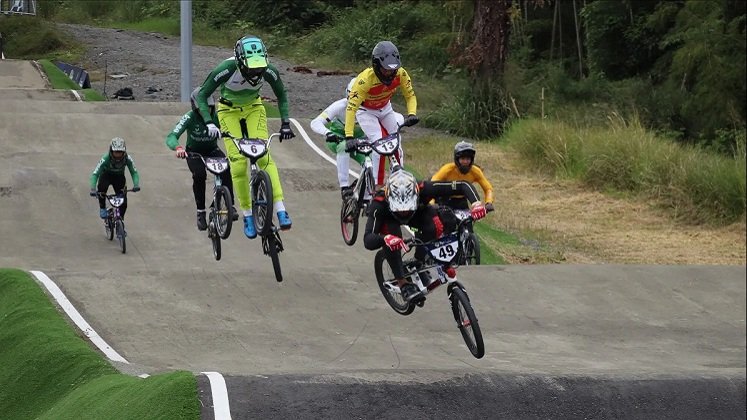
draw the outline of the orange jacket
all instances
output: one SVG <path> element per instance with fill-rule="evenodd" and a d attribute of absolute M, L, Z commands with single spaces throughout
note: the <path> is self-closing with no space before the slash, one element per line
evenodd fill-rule
<path fill-rule="evenodd" d="M 458 169 L 454 162 L 443 165 L 431 178 L 432 181 L 466 181 L 472 183 L 477 182 L 482 188 L 484 195 L 484 201 L 487 203 L 493 203 L 493 197 L 492 186 L 479 167 L 473 164 L 467 174 L 462 174 Z"/>

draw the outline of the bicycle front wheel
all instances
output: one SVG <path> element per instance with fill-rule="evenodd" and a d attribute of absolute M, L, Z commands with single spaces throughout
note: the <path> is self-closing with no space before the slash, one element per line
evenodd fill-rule
<path fill-rule="evenodd" d="M 211 238 L 213 254 L 217 262 L 221 259 L 221 239 L 217 231 L 217 221 L 212 221 L 216 225 L 208 227 L 211 231 L 209 237 Z"/>
<path fill-rule="evenodd" d="M 374 264 L 376 278 L 381 292 L 387 302 L 394 311 L 402 315 L 409 315 L 415 310 L 415 303 L 408 303 L 401 294 L 390 290 L 386 287 L 386 283 L 396 282 L 392 273 L 390 266 L 385 257 L 383 250 L 379 250 L 376 254 Z"/>
<path fill-rule="evenodd" d="M 450 296 L 453 314 L 463 338 L 468 348 L 474 357 L 478 359 L 484 357 L 484 343 L 477 318 L 466 294 L 458 285 L 451 289 L 451 296 Z"/>
<path fill-rule="evenodd" d="M 264 245 L 266 249 L 266 253 L 271 257 L 272 263 L 275 276 L 277 282 L 282 282 L 283 280 L 279 258 L 278 254 L 280 250 L 281 244 L 277 233 L 273 232 L 265 238 L 265 242 Z"/>
<path fill-rule="evenodd" d="M 110 241 L 114 239 L 113 238 L 115 233 L 114 225 L 110 214 L 105 220 L 104 222 L 106 234 L 106 236 Z"/>
<path fill-rule="evenodd" d="M 216 229 L 220 239 L 226 239 L 230 236 L 233 220 L 233 203 L 228 188 L 222 185 L 215 193 L 214 202 L 216 218 Z"/>
<path fill-rule="evenodd" d="M 118 239 L 120 248 L 122 253 L 126 253 L 126 233 L 124 223 L 121 219 L 114 222 L 116 227 L 116 232 Z"/>
<path fill-rule="evenodd" d="M 351 246 L 355 244 L 357 237 L 359 225 L 359 209 L 356 200 L 352 197 L 348 197 L 342 202 L 341 215 L 341 230 L 344 242 L 349 246 Z"/>
<path fill-rule="evenodd" d="M 256 174 L 251 187 L 251 198 L 256 230 L 260 236 L 268 236 L 271 232 L 272 224 L 273 194 L 271 181 L 268 174 L 264 171 L 259 170 Z"/>

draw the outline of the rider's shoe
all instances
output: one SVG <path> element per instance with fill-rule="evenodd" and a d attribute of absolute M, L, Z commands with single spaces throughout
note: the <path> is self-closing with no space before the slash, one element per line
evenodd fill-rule
<path fill-rule="evenodd" d="M 203 231 L 207 230 L 206 214 L 205 210 L 200 211 L 199 209 L 197 212 L 197 226 L 198 230 Z"/>
<path fill-rule="evenodd" d="M 233 208 L 232 206 L 233 215 L 232 220 L 234 221 L 238 221 L 239 217 L 238 211 L 237 210 L 235 206 Z"/>
<path fill-rule="evenodd" d="M 346 187 L 341 187 L 341 196 L 342 200 L 344 200 L 348 197 L 352 196 L 354 191 L 353 192 L 353 187 L 348 186 Z"/>
<path fill-rule="evenodd" d="M 282 230 L 286 230 L 290 229 L 292 224 L 291 219 L 287 211 L 280 211 L 276 213 L 278 218 L 280 229 Z"/>
<path fill-rule="evenodd" d="M 252 214 L 248 216 L 244 216 L 244 232 L 246 236 L 250 239 L 252 239 L 256 238 L 257 234 L 254 222 L 254 218 Z"/>
<path fill-rule="evenodd" d="M 414 299 L 415 301 L 424 300 L 424 295 L 423 297 L 418 287 L 411 283 L 407 283 L 400 288 L 403 299 L 408 302 Z"/>
<path fill-rule="evenodd" d="M 103 208 L 101 208 L 100 211 L 100 218 L 102 219 L 106 219 L 108 215 L 108 213 L 107 209 Z"/>

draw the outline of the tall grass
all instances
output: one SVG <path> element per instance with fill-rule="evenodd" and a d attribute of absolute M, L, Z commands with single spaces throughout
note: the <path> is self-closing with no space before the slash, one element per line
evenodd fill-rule
<path fill-rule="evenodd" d="M 554 175 L 578 179 L 598 190 L 636 193 L 655 199 L 671 210 L 675 216 L 694 223 L 727 224 L 744 218 L 746 203 L 746 166 L 744 145 L 730 157 L 689 146 L 683 146 L 646 130 L 635 117 L 627 121 L 614 113 L 609 119 L 607 127 L 584 128 L 553 120 L 526 119 L 514 122 L 505 135 L 508 142 L 532 165 Z"/>

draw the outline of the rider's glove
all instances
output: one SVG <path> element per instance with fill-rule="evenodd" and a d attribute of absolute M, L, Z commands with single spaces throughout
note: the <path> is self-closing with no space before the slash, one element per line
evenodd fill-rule
<path fill-rule="evenodd" d="M 403 124 L 404 126 L 409 127 L 414 125 L 418 123 L 419 122 L 419 118 L 414 114 L 409 114 L 406 118 Z"/>
<path fill-rule="evenodd" d="M 486 212 L 490 212 L 494 211 L 494 207 L 493 203 L 486 203 L 485 206 Z"/>
<path fill-rule="evenodd" d="M 91 188 L 90 193 L 89 191 L 90 196 L 94 197 L 97 196 L 98 192 L 97 189 L 93 188 Z"/>
<path fill-rule="evenodd" d="M 392 251 L 396 251 L 401 249 L 405 252 L 409 252 L 409 248 L 403 239 L 394 235 L 388 234 L 384 236 L 385 245 Z"/>
<path fill-rule="evenodd" d="M 472 204 L 471 209 L 471 215 L 474 220 L 478 220 L 485 217 L 487 212 L 485 206 L 479 201 L 477 201 Z"/>
<path fill-rule="evenodd" d="M 133 192 L 137 192 L 141 190 L 140 186 L 134 186 L 132 189 Z"/>
<path fill-rule="evenodd" d="M 181 146 L 177 146 L 175 150 L 176 150 L 176 157 L 179 158 L 185 158 L 187 157 L 187 153 L 183 147 Z"/>
<path fill-rule="evenodd" d="M 338 135 L 331 131 L 326 134 L 326 139 L 325 137 L 326 142 L 331 143 L 339 143 L 341 139 L 340 138 Z"/>
<path fill-rule="evenodd" d="M 354 152 L 356 151 L 357 145 L 357 141 L 355 138 L 351 137 L 346 137 L 345 141 L 346 143 L 345 148 L 345 152 L 349 153 Z"/>
<path fill-rule="evenodd" d="M 290 122 L 288 121 L 282 121 L 280 131 L 280 140 L 286 140 L 295 137 L 295 135 L 290 127 Z"/>
<path fill-rule="evenodd" d="M 221 134 L 219 129 L 214 123 L 210 122 L 206 124 L 206 126 L 208 130 L 208 136 L 212 139 L 216 140 L 221 138 Z"/>

